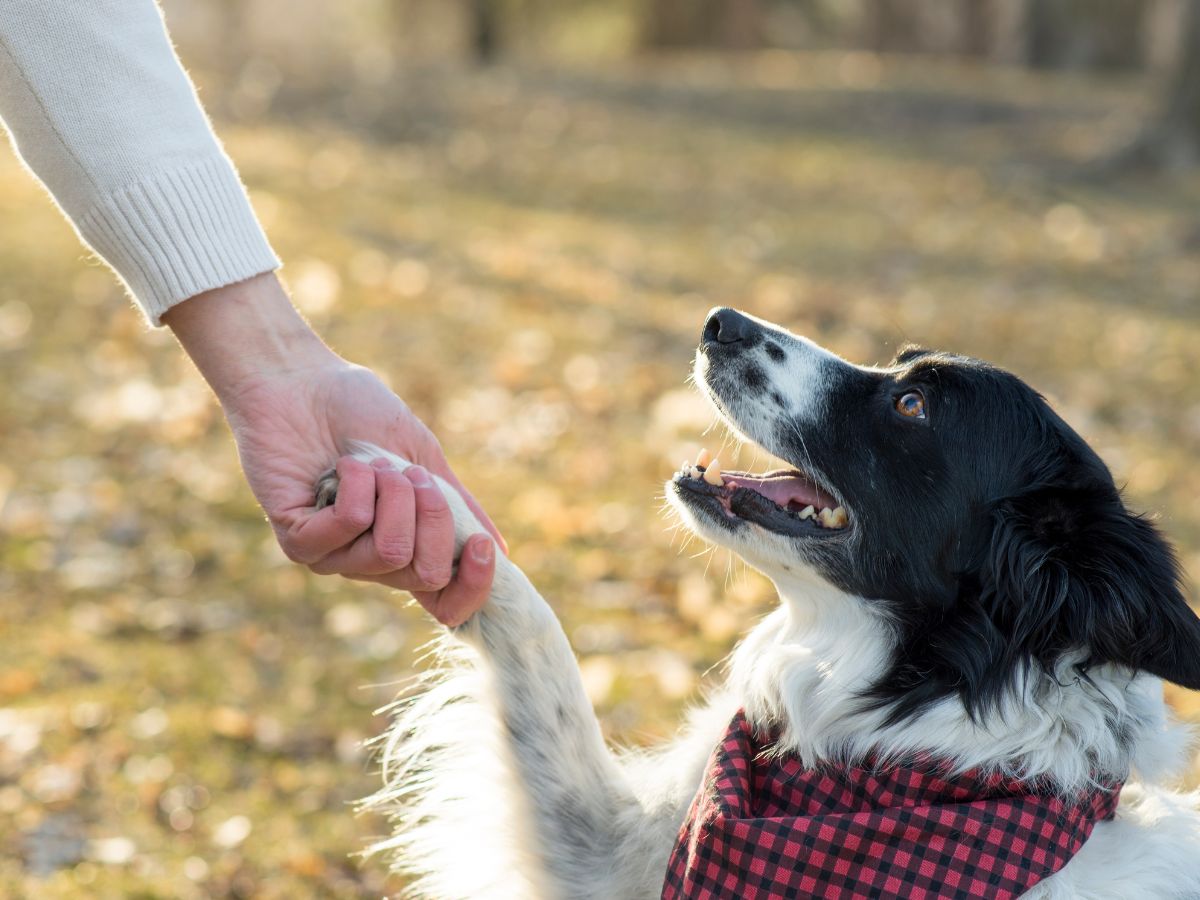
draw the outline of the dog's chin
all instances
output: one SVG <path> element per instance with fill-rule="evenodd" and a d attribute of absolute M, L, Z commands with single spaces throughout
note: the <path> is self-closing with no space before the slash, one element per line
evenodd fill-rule
<path fill-rule="evenodd" d="M 825 554 L 820 551 L 828 549 L 838 538 L 837 532 L 821 533 L 816 525 L 801 524 L 799 528 L 812 533 L 782 533 L 772 530 L 771 525 L 778 525 L 782 512 L 778 510 L 760 510 L 752 499 L 732 505 L 746 515 L 739 515 L 731 510 L 717 497 L 699 490 L 684 477 L 677 476 L 665 484 L 667 499 L 685 525 L 700 538 L 712 544 L 726 548 L 737 554 L 752 566 L 773 579 L 801 568 L 808 568 Z"/>

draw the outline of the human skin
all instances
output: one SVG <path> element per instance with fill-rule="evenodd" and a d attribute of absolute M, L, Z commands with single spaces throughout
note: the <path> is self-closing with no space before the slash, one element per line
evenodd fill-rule
<path fill-rule="evenodd" d="M 434 435 L 372 371 L 345 361 L 324 344 L 296 311 L 275 274 L 269 273 L 195 296 L 171 308 L 162 317 L 215 392 L 233 434 L 247 482 L 266 513 L 285 555 L 315 572 L 380 583 L 410 592 L 442 624 L 454 626 L 466 621 L 487 599 L 494 572 L 496 543 L 503 549 L 503 539 L 483 510 L 451 470 Z M 458 489 L 489 533 L 470 537 L 453 572 L 454 530 L 450 509 L 428 473 L 433 472 Z M 382 459 L 368 464 L 346 456 L 351 439 L 373 443 L 418 464 L 402 473 Z M 335 462 L 340 480 L 336 503 L 319 511 L 314 508 L 314 481 Z"/>

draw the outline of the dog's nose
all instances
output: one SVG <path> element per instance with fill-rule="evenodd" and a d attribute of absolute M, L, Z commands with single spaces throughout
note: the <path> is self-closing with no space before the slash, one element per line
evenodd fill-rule
<path fill-rule="evenodd" d="M 744 340 L 753 328 L 753 322 L 735 310 L 728 308 L 717 308 L 712 311 L 707 318 L 703 334 L 703 342 L 710 343 L 730 344 Z"/>

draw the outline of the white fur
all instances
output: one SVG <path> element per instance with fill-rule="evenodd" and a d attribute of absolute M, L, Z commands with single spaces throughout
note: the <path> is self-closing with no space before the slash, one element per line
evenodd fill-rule
<path fill-rule="evenodd" d="M 707 760 L 737 707 L 745 707 L 752 723 L 782 725 L 786 746 L 806 760 L 857 758 L 871 749 L 896 754 L 920 749 L 957 761 L 958 765 L 1049 777 L 1065 788 L 1081 785 L 1093 769 L 1120 773 L 1134 768 L 1150 783 L 1169 778 L 1183 763 L 1185 736 L 1169 720 L 1157 679 L 1118 670 L 1095 671 L 1091 684 L 1032 670 L 998 716 L 973 723 L 959 703 L 948 699 L 916 721 L 888 727 L 879 712 L 863 712 L 852 699 L 881 671 L 894 638 L 888 622 L 863 600 L 840 592 L 809 571 L 787 566 L 784 542 L 762 531 L 733 541 L 733 548 L 774 579 L 782 605 L 751 632 L 733 654 L 727 684 L 692 716 L 676 740 L 658 750 L 617 754 L 605 747 L 569 645 L 552 611 L 520 571 L 500 553 L 490 601 L 472 621 L 441 638 L 435 650 L 438 663 L 395 708 L 395 722 L 382 744 L 384 786 L 367 804 L 394 816 L 395 834 L 374 849 L 390 853 L 412 896 L 434 898 L 658 898 L 670 852 Z M 1100 823 L 1084 849 L 1062 870 L 1027 895 L 1039 898 L 1168 898 L 1200 895 L 1200 798 L 1149 784 L 1129 784 L 1113 822 Z M 440 482 L 454 513 L 459 546 L 481 527 L 456 492 Z M 729 544 L 729 538 L 680 507 L 681 515 L 701 534 Z M 403 469 L 409 463 L 374 447 L 362 446 L 357 453 L 365 461 L 385 455 Z M 1126 725 L 1133 741 L 1123 745 L 1114 738 L 1113 721 Z"/>
<path fill-rule="evenodd" d="M 769 372 L 778 371 L 781 377 L 772 379 L 772 387 L 783 399 L 782 409 L 791 417 L 807 423 L 817 423 L 827 408 L 826 398 L 819 387 L 826 382 L 825 374 L 827 367 L 851 365 L 840 357 L 806 337 L 785 331 L 767 321 L 745 313 L 739 314 L 757 323 L 768 332 L 771 339 L 784 353 L 783 359 L 777 362 L 769 357 L 761 347 L 754 351 L 754 359 Z M 767 424 L 777 419 L 781 409 L 765 395 L 749 392 L 743 394 L 737 417 L 729 416 L 741 425 L 755 419 Z M 697 358 L 696 381 L 714 403 L 721 404 L 708 388 L 705 373 L 707 359 L 701 354 Z M 752 426 L 746 430 L 757 432 L 751 437 L 762 445 L 765 435 Z"/>
<path fill-rule="evenodd" d="M 947 698 L 919 717 L 893 725 L 886 723 L 886 710 L 863 710 L 856 699 L 882 675 L 894 641 L 887 624 L 864 602 L 827 586 L 818 589 L 782 579 L 778 581 L 783 605 L 750 634 L 734 653 L 730 679 L 753 721 L 783 726 L 782 747 L 808 763 L 860 760 L 874 750 L 898 759 L 924 750 L 954 764 L 957 771 L 979 768 L 1027 778 L 1046 778 L 1067 792 L 1089 785 L 1092 772 L 1126 773 L 1132 767 L 1155 776 L 1182 767 L 1187 730 L 1168 723 L 1159 679 L 1110 667 L 1094 668 L 1090 682 L 1078 679 L 1067 660 L 1053 677 L 1032 669 L 1004 699 L 1000 711 L 978 721 L 966 716 L 958 699 Z M 1123 726 L 1135 736 L 1132 747 L 1117 740 L 1113 725 Z"/>

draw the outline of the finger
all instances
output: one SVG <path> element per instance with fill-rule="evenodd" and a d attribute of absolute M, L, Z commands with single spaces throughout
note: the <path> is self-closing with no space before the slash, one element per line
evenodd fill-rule
<path fill-rule="evenodd" d="M 480 532 L 467 540 L 457 569 L 445 588 L 431 590 L 415 572 L 411 566 L 406 569 L 380 575 L 346 574 L 347 579 L 379 584 L 408 592 L 419 598 L 427 598 L 431 604 L 434 599 L 464 576 L 473 591 L 477 585 L 486 593 L 490 590 L 494 569 L 495 545 L 490 536 Z M 492 541 L 492 549 L 471 552 L 474 542 Z"/>
<path fill-rule="evenodd" d="M 464 547 L 458 570 L 452 581 L 440 591 L 432 592 L 413 591 L 414 595 L 424 608 L 439 622 L 448 627 L 456 627 L 464 623 L 487 602 L 495 569 L 495 543 L 489 535 L 479 534 L 471 537 Z"/>
<path fill-rule="evenodd" d="M 414 487 L 416 529 L 412 568 L 423 583 L 424 590 L 439 590 L 447 585 L 451 578 L 455 544 L 455 536 L 453 516 L 445 497 L 435 483 L 431 474 L 421 466 L 414 465 L 405 470 L 404 475 Z"/>
<path fill-rule="evenodd" d="M 335 551 L 308 566 L 316 574 L 340 574 L 348 577 L 385 575 L 408 567 L 412 561 L 415 535 L 415 502 L 413 485 L 389 462 L 383 459 L 372 461 L 371 466 L 375 473 L 376 489 L 374 520 L 371 530 L 360 536 L 349 545 Z M 405 589 L 426 586 L 416 576 L 406 579 Z"/>
<path fill-rule="evenodd" d="M 443 465 L 436 468 L 437 473 L 459 492 L 479 521 L 498 543 L 503 552 L 507 555 L 508 551 L 507 543 L 497 527 L 478 502 L 448 466 Z"/>
<path fill-rule="evenodd" d="M 416 516 L 415 493 L 412 483 L 389 460 L 379 459 L 372 462 L 372 466 L 376 471 L 376 484 L 377 496 L 374 519 L 371 534 L 373 538 L 373 548 L 384 571 L 394 571 L 406 568 L 413 562 L 416 531 Z"/>
<path fill-rule="evenodd" d="M 430 590 L 429 586 L 410 567 L 406 569 L 377 575 L 371 575 L 352 573 L 337 573 L 349 580 L 373 583 L 414 594 L 437 594 L 439 590 Z"/>
<path fill-rule="evenodd" d="M 280 542 L 287 556 L 294 561 L 311 564 L 326 557 L 332 552 L 348 544 L 371 527 L 375 513 L 375 471 L 369 466 L 348 456 L 337 461 L 339 488 L 334 505 L 304 516 L 288 528 Z"/>

